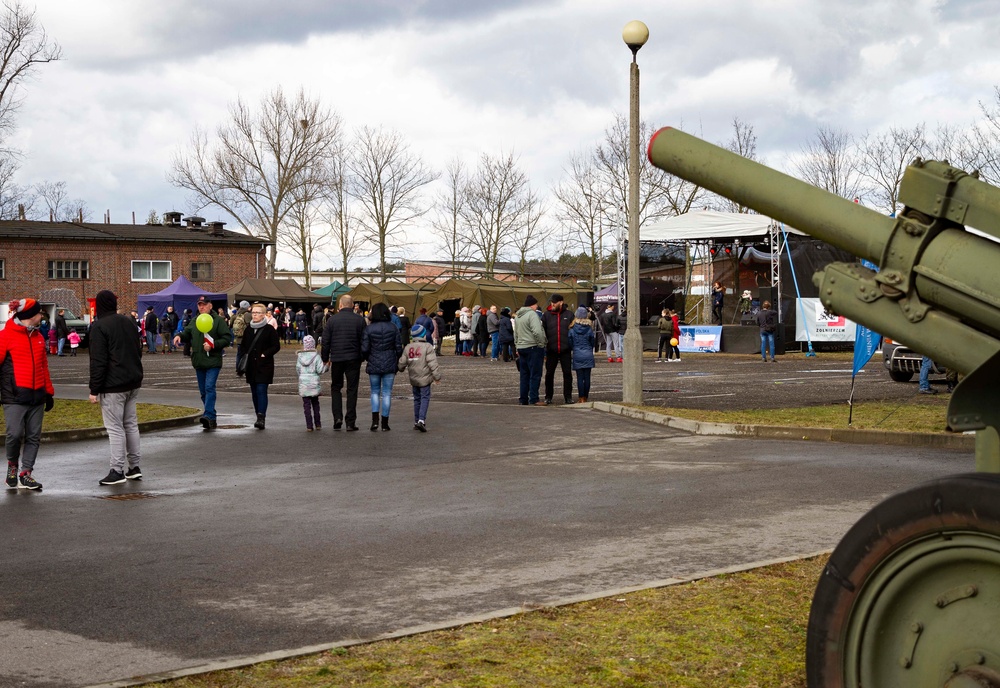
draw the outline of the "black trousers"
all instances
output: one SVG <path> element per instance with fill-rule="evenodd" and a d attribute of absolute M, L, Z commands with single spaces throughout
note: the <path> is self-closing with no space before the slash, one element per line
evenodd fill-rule
<path fill-rule="evenodd" d="M 572 398 L 573 391 L 572 382 L 572 350 L 561 353 L 555 353 L 551 351 L 546 351 L 545 368 L 545 399 L 549 400 L 553 399 L 555 370 L 557 366 L 561 367 L 563 378 L 564 398 L 568 400 Z"/>
<path fill-rule="evenodd" d="M 359 385 L 361 364 L 360 360 L 341 362 L 331 362 L 330 366 L 332 381 L 331 388 L 332 406 L 334 422 L 337 423 L 343 420 L 350 426 L 356 425 L 357 415 L 357 401 Z M 347 385 L 347 408 L 345 417 L 343 408 L 342 391 L 345 378 Z"/>

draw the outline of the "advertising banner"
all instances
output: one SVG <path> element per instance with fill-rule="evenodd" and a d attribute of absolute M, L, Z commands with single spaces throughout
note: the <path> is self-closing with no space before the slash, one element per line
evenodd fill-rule
<path fill-rule="evenodd" d="M 796 341 L 807 341 L 807 327 L 808 337 L 813 342 L 851 342 L 855 341 L 856 324 L 842 316 L 828 312 L 817 297 L 797 299 L 797 311 L 802 316 L 797 320 L 795 337 Z"/>
<path fill-rule="evenodd" d="M 679 348 L 681 352 L 691 353 L 700 352 L 720 352 L 722 327 L 718 326 L 680 326 L 681 334 L 679 341 Z"/>

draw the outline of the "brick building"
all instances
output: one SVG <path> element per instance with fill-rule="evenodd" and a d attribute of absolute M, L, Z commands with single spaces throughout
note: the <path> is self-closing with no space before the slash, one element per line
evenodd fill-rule
<path fill-rule="evenodd" d="M 181 212 L 167 212 L 161 225 L 112 224 L 68 222 L 0 221 L 0 303 L 24 296 L 62 305 L 79 314 L 86 313 L 88 301 L 104 288 L 117 293 L 122 309 L 136 308 L 139 295 L 160 291 L 182 275 L 208 292 L 220 292 L 244 278 L 263 276 L 265 272 L 265 249 L 269 242 L 225 229 L 222 222 L 207 223 L 200 217 L 181 218 Z"/>

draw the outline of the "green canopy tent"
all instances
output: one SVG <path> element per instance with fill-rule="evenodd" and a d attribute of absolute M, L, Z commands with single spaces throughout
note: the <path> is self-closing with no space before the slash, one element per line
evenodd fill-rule
<path fill-rule="evenodd" d="M 354 285 L 350 290 L 350 294 L 356 303 L 364 303 L 369 308 L 376 303 L 384 303 L 390 306 L 403 306 L 410 314 L 418 312 L 423 294 L 434 289 L 437 285 L 428 283 L 380 282 L 361 282 Z"/>
<path fill-rule="evenodd" d="M 476 305 L 487 307 L 495 305 L 499 308 L 508 307 L 514 312 L 523 305 L 526 296 L 532 294 L 542 305 L 555 293 L 561 293 L 570 304 L 575 302 L 576 289 L 571 285 L 559 282 L 539 283 L 524 281 L 504 281 L 486 277 L 468 280 L 457 278 L 450 279 L 422 298 L 421 305 L 429 310 L 444 308 L 446 317 L 452 316 L 455 310 L 463 306 L 472 307 Z"/>
<path fill-rule="evenodd" d="M 334 303 L 341 295 L 348 294 L 352 288 L 335 280 L 330 284 L 314 291 L 313 293 L 326 298 L 329 299 L 330 303 Z"/>

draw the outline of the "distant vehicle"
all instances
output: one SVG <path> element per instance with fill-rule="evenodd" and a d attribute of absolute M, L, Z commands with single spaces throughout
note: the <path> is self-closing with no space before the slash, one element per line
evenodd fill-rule
<path fill-rule="evenodd" d="M 898 382 L 909 382 L 915 374 L 919 374 L 922 360 L 922 354 L 916 352 L 902 344 L 887 338 L 883 338 L 882 349 L 883 363 L 892 380 Z M 943 375 L 947 372 L 944 367 L 932 362 L 931 374 Z"/>
<path fill-rule="evenodd" d="M 81 339 L 80 346 L 85 348 L 87 335 L 89 327 L 88 323 L 67 308 L 49 304 L 44 304 L 43 307 L 48 315 L 50 324 L 54 325 L 54 321 L 55 315 L 61 307 L 64 311 L 64 317 L 67 327 L 71 330 L 75 330 Z"/>

